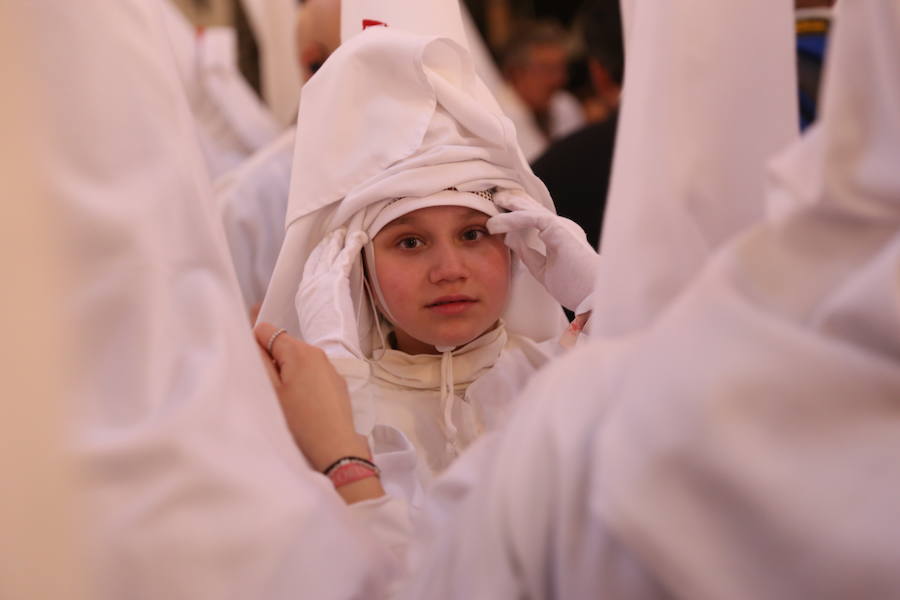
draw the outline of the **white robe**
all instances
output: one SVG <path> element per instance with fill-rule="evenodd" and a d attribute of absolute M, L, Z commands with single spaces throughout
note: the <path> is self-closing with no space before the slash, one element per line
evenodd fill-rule
<path fill-rule="evenodd" d="M 900 7 L 890 2 L 841 3 L 827 69 L 822 164 L 811 172 L 826 174 L 821 195 L 808 206 L 744 232 L 708 262 L 691 284 L 644 332 L 617 340 L 598 340 L 550 366 L 535 379 L 521 400 L 524 406 L 503 434 L 480 442 L 432 489 L 432 526 L 406 593 L 407 598 L 556 598 L 827 599 L 900 597 L 899 476 L 895 460 L 900 450 L 900 312 L 896 303 L 900 242 L 898 223 L 900 124 L 895 104 L 900 90 Z"/>
<path fill-rule="evenodd" d="M 364 598 L 376 593 L 390 568 L 386 556 L 374 553 L 327 480 L 308 468 L 293 443 L 251 337 L 192 127 L 192 118 L 173 63 L 157 0 L 82 1 L 76 4 L 37 0 L 16 5 L 15 23 L 22 37 L 14 56 L 34 78 L 32 99 L 47 122 L 30 155 L 39 167 L 58 234 L 53 240 L 65 260 L 54 299 L 63 313 L 62 338 L 43 341 L 60 344 L 74 361 L 64 380 L 65 398 L 73 418 L 73 433 L 68 440 L 86 491 L 78 517 L 86 536 L 83 558 L 94 581 L 93 598 L 295 598 L 299 592 L 314 598 Z"/>
<path fill-rule="evenodd" d="M 214 190 L 245 306 L 248 310 L 262 302 L 278 256 L 284 236 L 284 224 L 289 192 L 291 169 L 296 129 L 292 127 L 285 132 L 238 167 L 216 180 Z"/>
<path fill-rule="evenodd" d="M 504 327 L 500 327 L 455 350 L 451 358 L 434 355 L 410 355 L 396 350 L 376 351 L 377 358 L 367 362 L 344 359 L 334 360 L 339 372 L 347 378 L 353 402 L 354 418 L 358 433 L 368 437 L 375 462 L 382 471 L 382 482 L 387 492 L 413 509 L 421 508 L 425 494 L 433 479 L 447 468 L 461 452 L 483 433 L 501 428 L 514 411 L 518 394 L 535 372 L 565 350 L 555 339 L 540 344 L 521 336 L 508 335 Z M 450 361 L 454 397 L 445 408 L 442 389 L 448 381 L 442 368 L 446 360 Z"/>

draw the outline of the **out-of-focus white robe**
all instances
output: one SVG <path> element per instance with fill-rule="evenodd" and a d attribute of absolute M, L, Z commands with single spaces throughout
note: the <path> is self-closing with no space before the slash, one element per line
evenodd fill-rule
<path fill-rule="evenodd" d="M 900 69 L 900 8 L 894 2 L 841 3 L 829 62 L 823 130 L 822 196 L 788 216 L 750 228 L 712 257 L 685 291 L 643 332 L 616 340 L 599 340 L 568 355 L 537 376 L 523 396 L 523 408 L 502 435 L 482 441 L 455 464 L 434 490 L 431 525 L 406 597 L 457 598 L 680 598 L 701 599 L 892 598 L 900 596 L 899 481 L 896 458 L 900 450 L 900 317 L 897 276 L 900 259 L 900 177 L 895 165 L 900 148 Z"/>
<path fill-rule="evenodd" d="M 216 180 L 214 190 L 245 306 L 248 310 L 262 302 L 278 256 L 284 236 L 284 224 L 288 200 L 296 129 L 292 127 L 238 167 Z"/>
<path fill-rule="evenodd" d="M 76 361 L 64 384 L 76 431 L 71 444 L 86 490 L 82 522 L 89 535 L 83 556 L 96 582 L 95 598 L 296 598 L 299 593 L 316 598 L 365 598 L 375 594 L 389 568 L 384 555 L 374 554 L 326 479 L 310 470 L 294 447 L 247 325 L 221 227 L 192 129 L 192 119 L 173 63 L 157 0 L 130 0 L 63 3 L 39 0 L 16 4 L 15 21 L 22 35 L 16 57 L 35 78 L 33 103 L 47 123 L 30 156 L 39 161 L 65 267 L 56 301 L 71 337 L 61 340 Z"/>

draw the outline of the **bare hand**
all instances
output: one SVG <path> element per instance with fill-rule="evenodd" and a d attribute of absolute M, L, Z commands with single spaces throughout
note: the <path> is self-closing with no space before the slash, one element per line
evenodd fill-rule
<path fill-rule="evenodd" d="M 273 342 L 271 358 L 266 347 L 271 337 L 277 330 L 272 324 L 259 323 L 254 330 L 263 358 L 294 440 L 313 468 L 320 472 L 343 456 L 369 456 L 369 450 L 364 438 L 356 434 L 353 423 L 351 405 L 345 381 L 337 372 L 321 349 L 304 343 L 282 332 Z"/>

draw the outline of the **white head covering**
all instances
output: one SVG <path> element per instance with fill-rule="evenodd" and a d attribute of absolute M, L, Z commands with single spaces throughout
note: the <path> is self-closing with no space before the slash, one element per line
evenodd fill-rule
<path fill-rule="evenodd" d="M 169 0 L 160 3 L 163 12 L 167 35 L 175 56 L 176 66 L 196 122 L 201 145 L 212 176 L 217 177 L 235 167 L 278 135 L 281 130 L 281 126 L 247 83 L 237 68 L 236 37 L 233 28 L 219 27 L 205 28 L 200 36 L 181 11 Z"/>
<path fill-rule="evenodd" d="M 677 295 L 716 249 L 763 214 L 764 161 L 799 135 L 792 33 L 792 7 L 786 2 L 704 2 L 693 9 L 674 3 L 629 2 L 623 3 L 627 57 L 622 106 L 602 244 L 595 308 L 591 320 L 591 335 L 611 336 L 637 330 L 651 322 L 663 307 Z"/>
<path fill-rule="evenodd" d="M 299 334 L 294 300 L 307 257 L 325 234 L 339 227 L 362 231 L 380 208 L 397 198 L 423 198 L 453 187 L 462 192 L 475 192 L 493 188 L 521 188 L 551 211 L 553 206 L 545 187 L 531 171 L 517 147 L 514 129 L 476 74 L 465 48 L 454 39 L 401 31 L 390 23 L 391 11 L 367 13 L 347 12 L 348 19 L 388 22 L 388 27 L 374 26 L 344 42 L 305 87 L 301 103 L 285 241 L 259 317 Z M 512 297 L 504 319 L 509 330 L 540 341 L 559 335 L 566 324 L 558 305 L 524 268 L 514 270 Z M 363 301 L 361 260 L 352 276 L 354 301 L 358 308 Z M 360 319 L 360 334 L 364 345 L 370 322 Z M 440 23 L 442 31 L 456 31 L 445 18 Z"/>
<path fill-rule="evenodd" d="M 297 5 L 296 0 L 239 0 L 244 8 L 256 40 L 260 55 L 261 92 L 263 97 L 280 124 L 284 126 L 291 122 L 295 116 L 302 82 L 296 47 L 296 30 L 295 26 Z"/>
<path fill-rule="evenodd" d="M 313 598 L 358 598 L 379 587 L 382 556 L 371 553 L 328 483 L 308 468 L 294 445 L 250 334 L 194 134 L 189 109 L 174 68 L 157 0 L 93 0 L 63 4 L 50 0 L 15 4 L 15 22 L 26 42 L 12 56 L 41 83 L 40 94 L 31 100 L 46 122 L 45 135 L 32 139 L 60 235 L 56 239 L 67 262 L 57 303 L 74 335 L 71 357 L 77 362 L 66 385 L 66 399 L 77 424 L 72 453 L 81 467 L 86 493 L 85 531 L 90 534 L 90 549 L 83 555 L 98 583 L 93 598 L 147 597 L 152 598 L 293 598 L 301 588 Z M 55 373 L 56 364 L 42 366 Z"/>

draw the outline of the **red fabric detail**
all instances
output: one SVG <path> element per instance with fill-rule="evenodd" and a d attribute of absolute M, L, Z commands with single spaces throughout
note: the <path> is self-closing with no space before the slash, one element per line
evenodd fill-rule
<path fill-rule="evenodd" d="M 364 30 L 370 27 L 376 26 L 380 26 L 387 27 L 387 23 L 371 19 L 362 19 L 362 29 Z"/>

